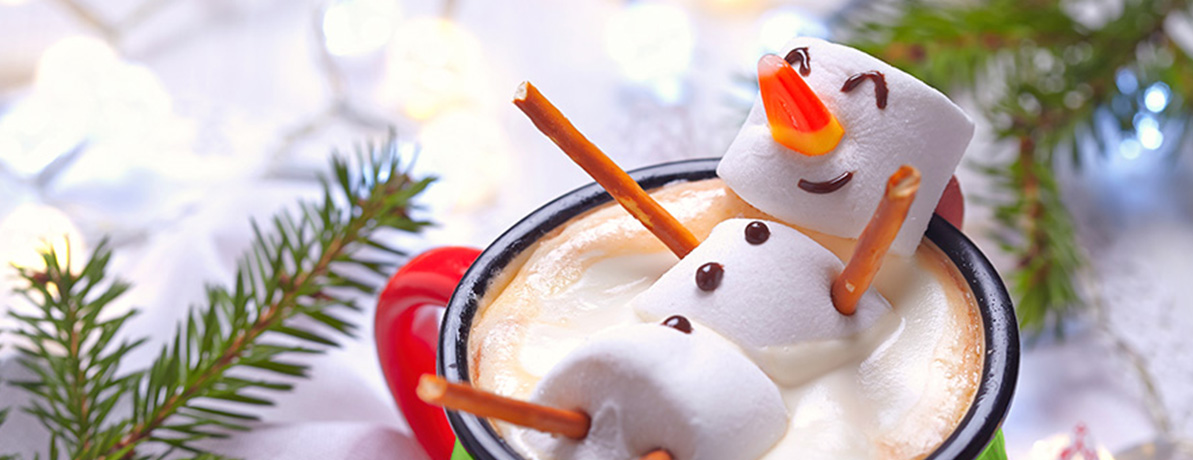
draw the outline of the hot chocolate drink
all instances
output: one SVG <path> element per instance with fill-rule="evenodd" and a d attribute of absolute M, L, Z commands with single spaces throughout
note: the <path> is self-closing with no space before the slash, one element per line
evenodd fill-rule
<path fill-rule="evenodd" d="M 982 371 L 983 343 L 981 319 L 965 282 L 940 252 L 926 242 L 911 257 L 889 256 L 873 286 L 890 307 L 877 313 L 864 330 L 846 340 L 810 340 L 790 346 L 753 347 L 735 344 L 775 382 L 789 417 L 784 432 L 759 459 L 817 458 L 921 458 L 934 450 L 957 426 L 973 399 Z M 541 379 L 590 337 L 638 323 L 659 321 L 647 309 L 634 306 L 650 296 L 644 295 L 678 260 L 635 219 L 610 204 L 577 217 L 527 251 L 486 292 L 469 338 L 469 366 L 474 386 L 521 399 L 532 399 Z M 776 220 L 742 201 L 718 179 L 663 186 L 651 194 L 701 240 L 705 240 L 719 223 L 737 218 L 767 222 Z M 548 459 L 557 454 L 533 431 L 499 423 L 499 431 L 528 459 Z M 856 241 L 800 229 L 843 261 L 849 258 Z M 753 245 L 759 235 L 742 221 L 746 229 L 742 244 Z M 768 228 L 778 239 L 781 228 Z M 761 318 L 781 322 L 789 318 Z M 722 283 L 733 282 L 727 273 Z"/>
<path fill-rule="evenodd" d="M 953 433 L 972 438 L 960 456 L 972 457 L 994 428 L 983 424 L 977 437 L 964 421 L 970 407 L 987 412 L 974 395 L 986 391 L 985 314 L 950 259 L 923 238 L 934 208 L 973 131 L 973 123 L 942 94 L 901 71 L 853 49 L 814 39 L 796 38 L 786 58 L 768 54 L 758 62 L 759 99 L 738 136 L 716 168 L 718 178 L 666 184 L 649 194 L 590 142 L 531 84 L 519 86 L 514 102 L 542 132 L 591 175 L 622 207 L 594 207 L 545 233 L 518 240 L 518 256 L 465 301 L 476 305 L 465 345 L 469 385 L 425 375 L 418 391 L 423 401 L 515 424 L 498 426 L 506 442 L 527 459 L 778 460 L 792 458 L 918 459 L 951 447 Z"/>

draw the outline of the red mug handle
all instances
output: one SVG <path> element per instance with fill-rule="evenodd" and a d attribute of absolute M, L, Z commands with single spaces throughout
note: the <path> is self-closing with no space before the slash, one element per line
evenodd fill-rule
<path fill-rule="evenodd" d="M 430 250 L 410 260 L 393 275 L 379 298 L 375 319 L 376 344 L 381 366 L 390 390 L 415 437 L 432 460 L 448 460 L 451 456 L 455 438 L 443 410 L 422 402 L 416 395 L 417 380 L 424 374 L 436 372 L 435 364 L 440 312 L 443 306 L 447 304 L 459 281 L 482 251 L 466 247 L 443 247 Z"/>

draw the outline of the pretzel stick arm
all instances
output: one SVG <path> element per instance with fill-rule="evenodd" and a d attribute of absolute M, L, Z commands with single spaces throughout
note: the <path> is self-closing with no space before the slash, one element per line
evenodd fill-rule
<path fill-rule="evenodd" d="M 699 240 L 672 215 L 656 201 L 636 182 L 597 147 L 579 132 L 567 118 L 529 82 L 523 82 L 515 93 L 514 104 L 530 118 L 534 125 L 557 145 L 638 220 L 680 258 L 684 256 L 699 244 Z"/>
<path fill-rule="evenodd" d="M 876 211 L 859 238 L 853 254 L 840 275 L 834 281 L 831 287 L 832 300 L 836 309 L 843 315 L 852 315 L 856 310 L 857 303 L 869 287 L 882 264 L 883 259 L 902 226 L 920 185 L 921 177 L 917 169 L 908 165 L 902 165 L 888 180 L 885 193 Z"/>

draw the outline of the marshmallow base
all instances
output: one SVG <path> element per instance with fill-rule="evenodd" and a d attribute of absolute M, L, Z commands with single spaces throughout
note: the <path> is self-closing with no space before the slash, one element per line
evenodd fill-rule
<path fill-rule="evenodd" d="M 531 400 L 551 406 L 585 411 L 592 419 L 588 436 L 580 441 L 522 429 L 524 442 L 548 458 L 583 460 L 635 459 L 657 448 L 667 449 L 676 460 L 754 460 L 766 453 L 787 432 L 788 414 L 777 386 L 732 344 L 695 322 L 691 334 L 658 324 L 643 324 L 613 328 L 594 335 L 550 371 L 538 385 Z"/>
<path fill-rule="evenodd" d="M 872 340 L 858 336 L 892 311 L 887 301 L 872 288 L 863 295 L 854 315 L 841 315 L 832 304 L 830 286 L 845 266 L 834 254 L 802 233 L 781 223 L 743 219 L 730 219 L 716 226 L 707 239 L 669 270 L 653 285 L 630 302 L 642 319 L 657 321 L 674 314 L 684 315 L 694 322 L 704 324 L 738 344 L 773 378 L 785 385 L 797 384 L 815 375 L 790 368 L 813 365 L 823 371 L 843 364 L 872 350 Z M 724 272 L 720 285 L 713 291 L 702 291 L 695 283 L 696 270 L 707 263 L 722 264 Z M 762 244 L 750 244 L 745 237 L 746 227 L 752 222 L 761 222 L 769 228 L 770 237 Z"/>

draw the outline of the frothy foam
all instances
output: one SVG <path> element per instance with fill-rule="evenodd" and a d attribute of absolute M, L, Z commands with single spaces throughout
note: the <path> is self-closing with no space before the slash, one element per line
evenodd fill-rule
<path fill-rule="evenodd" d="M 817 458 L 920 458 L 931 452 L 958 424 L 972 400 L 981 373 L 982 337 L 980 318 L 964 282 L 936 248 L 922 244 L 913 259 L 888 258 L 874 286 L 891 303 L 893 314 L 869 330 L 876 331 L 869 352 L 799 385 L 779 386 L 791 418 L 785 435 L 760 459 Z M 504 279 L 492 285 L 474 324 L 469 347 L 474 385 L 517 398 L 530 399 L 543 376 L 588 337 L 602 330 L 642 322 L 626 304 L 653 283 L 678 260 L 623 210 L 607 205 L 580 216 L 546 237 L 508 268 Z M 718 180 L 667 185 L 652 195 L 703 240 L 717 223 L 732 218 L 773 219 L 741 201 Z M 499 429 L 528 459 L 554 459 L 526 446 L 527 431 L 499 424 Z M 852 251 L 852 241 L 804 231 L 842 259 Z M 779 347 L 765 350 L 769 353 L 812 353 L 816 350 Z"/>

